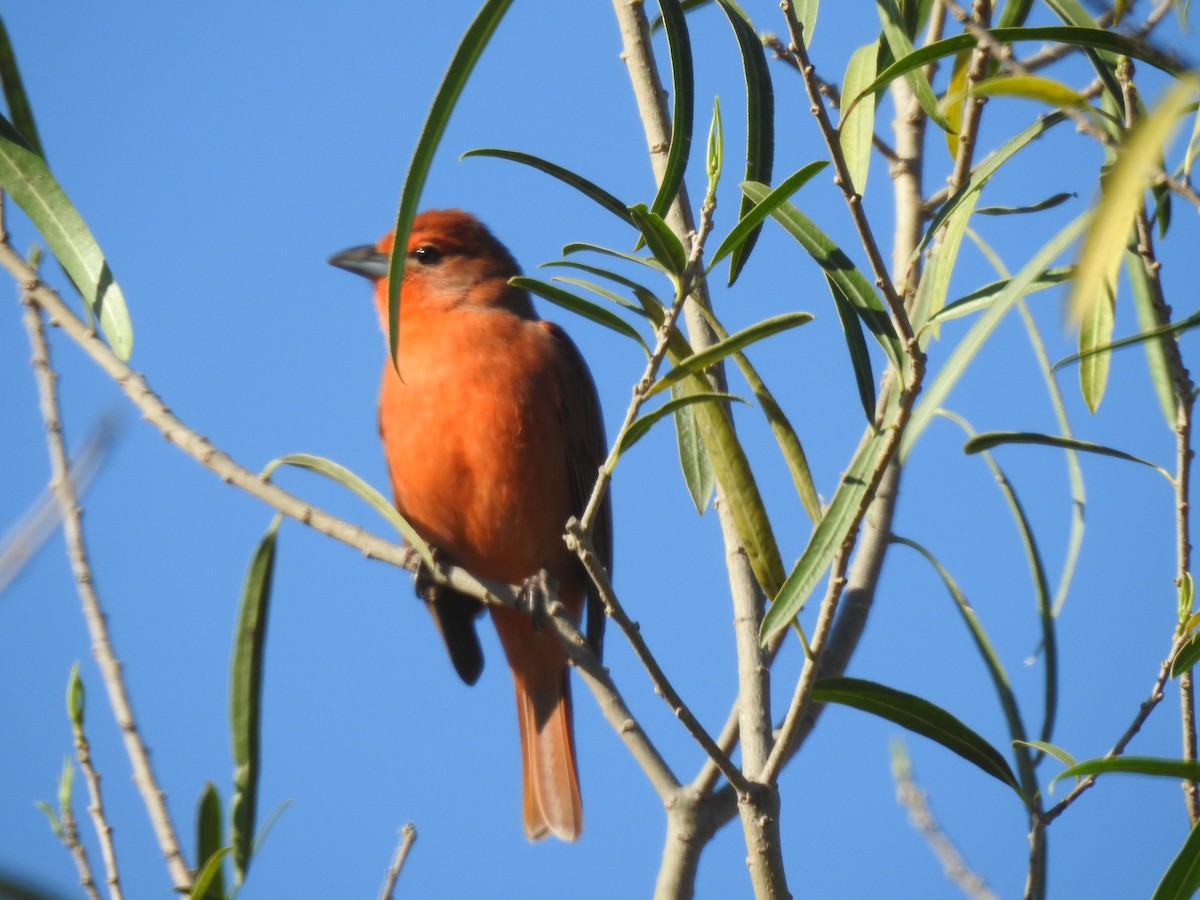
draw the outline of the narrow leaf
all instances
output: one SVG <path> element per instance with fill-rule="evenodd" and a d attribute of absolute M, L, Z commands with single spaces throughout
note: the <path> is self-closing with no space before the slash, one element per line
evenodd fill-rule
<path fill-rule="evenodd" d="M 568 255 L 578 252 L 585 252 L 589 251 L 611 256 L 642 265 L 663 273 L 668 270 L 657 260 L 652 257 L 645 257 L 585 242 L 574 242 L 563 246 L 563 254 Z"/>
<path fill-rule="evenodd" d="M 688 29 L 679 0 L 658 0 L 667 39 L 672 79 L 672 122 L 669 148 L 658 190 L 650 208 L 659 218 L 665 215 L 679 191 L 687 164 L 692 137 L 694 93 L 692 56 Z"/>
<path fill-rule="evenodd" d="M 430 106 L 405 176 L 394 229 L 395 241 L 389 262 L 388 281 L 388 315 L 389 357 L 394 363 L 399 343 L 399 293 L 407 252 L 407 240 L 433 158 L 458 99 L 476 63 L 513 0 L 484 0 L 457 47 Z"/>
<path fill-rule="evenodd" d="M 1097 775 L 1113 772 L 1119 772 L 1172 778 L 1193 781 L 1200 781 L 1200 761 L 1142 756 L 1115 756 L 1089 759 L 1071 766 L 1054 776 L 1050 785 L 1065 777 Z"/>
<path fill-rule="evenodd" d="M 701 373 L 706 369 L 757 341 L 808 322 L 813 318 L 811 314 L 802 312 L 793 312 L 772 317 L 750 326 L 688 357 L 658 379 L 650 389 L 648 397 L 677 383 L 687 376 Z"/>
<path fill-rule="evenodd" d="M 735 395 L 721 392 L 696 392 L 675 397 L 657 408 L 640 416 L 632 422 L 621 438 L 618 449 L 618 454 L 623 454 L 635 444 L 650 428 L 664 417 L 692 404 L 702 402 L 735 402 L 746 403 L 744 399 Z"/>
<path fill-rule="evenodd" d="M 1115 314 L 1115 302 L 1116 274 L 1114 269 L 1113 280 L 1102 288 L 1103 297 L 1089 307 L 1080 323 L 1078 339 L 1080 360 L 1079 375 L 1082 396 L 1091 413 L 1095 413 L 1105 392 L 1110 365 L 1110 354 L 1102 349 L 1111 343 Z"/>
<path fill-rule="evenodd" d="M 1175 678 L 1192 669 L 1200 658 L 1200 632 L 1196 632 L 1190 636 L 1173 659 L 1171 665 L 1171 677 Z"/>
<path fill-rule="evenodd" d="M 1083 322 L 1095 306 L 1104 303 L 1106 287 L 1114 283 L 1134 216 L 1140 206 L 1149 177 L 1158 165 L 1161 153 L 1185 108 L 1200 84 L 1200 75 L 1194 73 L 1183 77 L 1169 88 L 1153 110 L 1135 124 L 1123 146 L 1119 149 L 1116 161 L 1103 180 L 1101 195 L 1080 250 L 1076 276 L 1069 299 L 1069 314 L 1075 323 Z"/>
<path fill-rule="evenodd" d="M 25 91 L 13 48 L 3 21 L 0 18 L 0 80 L 10 120 L 32 151 L 45 160 L 46 155 L 37 130 L 31 106 Z"/>
<path fill-rule="evenodd" d="M 208 871 L 208 866 L 216 854 L 220 853 L 219 860 L 231 849 L 225 846 L 222 835 L 222 816 L 220 795 L 212 782 L 208 780 L 202 790 L 197 807 L 196 824 L 196 837 L 197 845 L 196 860 L 202 864 L 201 871 L 202 876 Z M 225 897 L 224 874 L 219 861 L 213 867 L 211 875 L 203 888 L 199 888 L 199 877 L 193 887 L 192 895 L 200 900 L 221 900 Z"/>
<path fill-rule="evenodd" d="M 869 350 L 862 329 L 862 324 L 853 307 L 832 279 L 826 274 L 826 284 L 832 294 L 847 346 L 863 411 L 868 423 L 873 421 L 876 404 L 875 381 Z"/>
<path fill-rule="evenodd" d="M 636 329 L 615 313 L 559 287 L 536 279 L 519 276 L 510 279 L 510 284 L 534 294 L 610 329 L 637 342 L 649 357 L 651 350 Z"/>
<path fill-rule="evenodd" d="M 978 82 L 970 89 L 973 95 L 992 97 L 1004 96 L 1024 98 L 1041 102 L 1053 107 L 1068 107 L 1086 110 L 1090 108 L 1086 97 L 1077 91 L 1060 82 L 1045 77 L 1029 75 L 1001 75 Z"/>
<path fill-rule="evenodd" d="M 746 163 L 744 180 L 771 183 L 774 158 L 774 101 L 772 80 L 762 43 L 750 22 L 731 0 L 716 0 L 728 19 L 737 41 L 742 60 L 746 92 Z M 761 229 L 761 224 L 749 231 L 744 240 L 734 250 L 731 257 L 728 283 L 732 285 L 742 270 L 756 242 Z M 738 217 L 740 222 L 747 215 L 754 203 L 743 195 Z"/>
<path fill-rule="evenodd" d="M 1092 453 L 1138 463 L 1157 470 L 1170 480 L 1172 476 L 1165 469 L 1149 461 L 1116 449 L 1093 443 L 1063 436 L 1025 432 L 998 431 L 978 434 L 966 441 L 963 448 L 965 453 L 971 454 L 985 451 L 1004 444 L 1035 444 Z"/>
<path fill-rule="evenodd" d="M 1156 310 L 1155 295 L 1157 288 L 1141 256 L 1127 247 L 1124 252 L 1124 262 L 1131 288 L 1138 325 L 1142 333 L 1151 332 L 1159 327 L 1159 318 Z M 1167 429 L 1176 428 L 1176 398 L 1166 354 L 1166 342 L 1174 339 L 1166 335 L 1147 339 L 1143 343 L 1147 365 Z"/>
<path fill-rule="evenodd" d="M 221 847 L 207 858 L 199 872 L 188 895 L 189 900 L 208 900 L 215 897 L 223 897 L 222 872 L 224 858 L 231 852 L 232 848 L 228 847 Z"/>
<path fill-rule="evenodd" d="M 129 360 L 133 342 L 132 328 L 122 291 L 114 279 L 107 261 L 87 226 L 47 167 L 43 158 L 31 148 L 8 120 L 0 116 L 0 184 L 27 215 L 71 279 L 99 324 L 101 331 L 116 355 L 123 360 Z"/>
<path fill-rule="evenodd" d="M 883 34 L 894 58 L 898 60 L 913 55 L 914 49 L 910 38 L 904 27 L 902 18 L 895 0 L 876 0 L 877 11 L 883 28 Z M 918 67 L 907 70 L 903 74 L 918 102 L 930 120 L 946 131 L 952 131 L 951 127 L 939 109 L 937 100 L 924 70 Z"/>
<path fill-rule="evenodd" d="M 398 530 L 406 543 L 416 551 L 424 562 L 432 568 L 436 568 L 431 551 L 426 543 L 415 530 L 378 491 L 352 472 L 339 464 L 325 458 L 311 454 L 295 453 L 276 458 L 264 468 L 262 475 L 266 479 L 279 465 L 289 465 L 322 474 L 352 491 L 365 501 Z"/>
<path fill-rule="evenodd" d="M 244 580 L 230 676 L 230 703 L 231 735 L 234 763 L 234 791 L 230 806 L 231 829 L 230 836 L 236 885 L 243 884 L 249 866 L 255 827 L 260 763 L 261 713 L 264 652 L 278 528 L 282 515 L 277 514 L 254 552 Z"/>
<path fill-rule="evenodd" d="M 682 243 L 666 223 L 661 216 L 646 208 L 643 203 L 628 208 L 635 224 L 646 241 L 646 245 L 656 260 L 663 266 L 666 271 L 674 275 L 681 275 L 687 263 L 687 253 Z"/>
<path fill-rule="evenodd" d="M 1076 764 L 1075 758 L 1067 751 L 1063 748 L 1057 745 L 1043 741 L 1024 741 L 1020 742 L 1014 741 L 1014 744 L 1020 743 L 1038 750 L 1043 753 L 1052 757 L 1067 766 L 1072 766 Z"/>
<path fill-rule="evenodd" d="M 1005 278 L 985 285 L 949 303 L 938 313 L 931 318 L 931 323 L 940 323 L 985 310 L 991 305 L 993 301 L 1010 283 L 1011 278 Z M 1073 272 L 1073 267 L 1065 266 L 1046 270 L 1029 284 L 1024 292 L 1024 296 L 1059 284 L 1070 279 Z"/>
<path fill-rule="evenodd" d="M 861 196 L 865 194 L 874 133 L 875 117 L 875 94 L 863 94 L 865 86 L 875 79 L 880 43 L 876 40 L 855 50 L 847 65 L 843 81 L 842 98 L 853 98 L 863 93 L 862 99 L 850 110 L 844 105 L 838 127 L 839 140 L 855 192 Z M 765 181 L 747 176 L 747 180 Z"/>
<path fill-rule="evenodd" d="M 1193 897 L 1200 885 L 1200 822 L 1191 828 L 1184 843 L 1164 873 L 1153 894 L 1151 900 L 1188 900 Z"/>
<path fill-rule="evenodd" d="M 553 177 L 574 188 L 625 222 L 633 224 L 626 204 L 591 181 L 563 167 L 536 156 L 518 151 L 495 148 L 479 148 L 466 151 L 461 155 L 460 159 L 478 156 L 498 158 L 515 162 L 537 169 Z"/>
<path fill-rule="evenodd" d="M 933 740 L 1012 788 L 1020 795 L 1020 788 L 1008 763 L 996 748 L 950 713 L 922 698 L 874 682 L 851 678 L 829 678 L 818 680 L 813 690 L 813 701 L 825 703 L 836 703 L 853 707 L 893 722 L 908 730 Z"/>
<path fill-rule="evenodd" d="M 680 406 L 675 411 L 674 417 L 676 432 L 678 454 L 685 483 L 697 513 L 702 515 L 706 509 L 715 487 L 715 475 L 692 408 L 688 406 Z M 685 396 L 680 385 L 672 389 L 672 396 L 677 400 Z"/>
<path fill-rule="evenodd" d="M 1060 192 L 1034 204 L 1013 207 L 995 206 L 980 207 L 975 212 L 980 215 L 998 216 L 1033 213 L 1056 207 L 1070 199 L 1076 198 L 1077 194 L 1070 192 Z"/>
<path fill-rule="evenodd" d="M 819 160 L 808 164 L 787 178 L 765 196 L 761 202 L 756 203 L 744 192 L 744 198 L 748 203 L 735 226 L 716 248 L 709 264 L 710 271 L 726 256 L 736 251 L 738 247 L 750 239 L 750 234 L 760 228 L 761 224 L 781 202 L 785 201 L 816 174 L 828 165 L 828 160 Z"/>

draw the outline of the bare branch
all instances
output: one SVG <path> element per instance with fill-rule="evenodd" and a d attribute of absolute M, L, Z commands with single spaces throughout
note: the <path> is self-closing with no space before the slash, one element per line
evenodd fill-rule
<path fill-rule="evenodd" d="M 392 900 L 395 886 L 409 851 L 416 838 L 416 830 L 412 823 L 408 821 L 400 830 L 400 841 L 397 847 L 391 864 L 388 870 L 385 882 L 380 895 L 380 900 Z"/>

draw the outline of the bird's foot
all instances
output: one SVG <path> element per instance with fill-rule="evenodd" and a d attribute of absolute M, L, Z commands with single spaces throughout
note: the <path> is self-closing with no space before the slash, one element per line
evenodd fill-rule
<path fill-rule="evenodd" d="M 438 600 L 443 586 L 439 582 L 435 574 L 426 564 L 422 563 L 413 577 L 415 592 L 420 599 L 427 603 L 432 603 Z M 435 570 L 440 570 L 445 560 L 444 554 L 437 548 L 431 545 L 429 549 L 433 560 Z"/>
<path fill-rule="evenodd" d="M 553 599 L 557 603 L 556 586 L 546 570 L 541 568 L 537 573 L 523 582 L 518 597 L 519 604 L 531 617 L 535 631 L 540 631 L 547 621 L 550 614 L 550 604 Z"/>

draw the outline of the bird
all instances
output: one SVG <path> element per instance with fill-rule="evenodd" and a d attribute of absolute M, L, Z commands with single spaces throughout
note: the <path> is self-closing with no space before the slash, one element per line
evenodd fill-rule
<path fill-rule="evenodd" d="M 537 317 L 528 293 L 509 281 L 521 272 L 512 255 L 475 216 L 458 209 L 426 210 L 412 220 L 399 296 L 399 341 L 394 365 L 385 359 L 378 409 L 378 424 L 396 508 L 441 558 L 484 578 L 522 585 L 544 570 L 556 584 L 558 597 L 577 624 L 586 604 L 588 642 L 599 657 L 605 617 L 596 589 L 563 539 L 567 519 L 583 514 L 607 451 L 600 403 L 593 378 L 579 350 L 560 327 Z M 524 831 L 531 842 L 549 835 L 573 842 L 582 830 L 582 809 L 575 753 L 567 656 L 555 633 L 525 611 L 492 605 L 490 612 L 514 680 L 522 758 Z M 478 680 L 484 661 L 474 622 L 483 609 L 480 601 L 418 576 L 417 593 L 427 603 L 457 674 L 469 685 Z M 388 330 L 387 271 L 395 233 L 387 233 L 375 244 L 350 248 L 329 258 L 330 264 L 373 280 L 377 314 L 385 337 Z M 612 518 L 607 493 L 593 522 L 592 542 L 603 565 L 612 571 Z"/>

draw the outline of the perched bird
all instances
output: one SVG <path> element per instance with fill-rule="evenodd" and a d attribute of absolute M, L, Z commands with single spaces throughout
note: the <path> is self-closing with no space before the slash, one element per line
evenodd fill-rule
<path fill-rule="evenodd" d="M 441 557 L 485 578 L 521 585 L 544 568 L 557 585 L 559 599 L 578 623 L 588 595 L 587 633 L 598 654 L 605 615 L 580 564 L 563 542 L 565 522 L 583 512 L 607 449 L 595 385 L 577 348 L 557 325 L 537 319 L 527 293 L 508 282 L 521 272 L 507 249 L 473 216 L 458 210 L 431 210 L 415 216 L 409 237 L 399 303 L 400 336 L 396 364 L 384 364 L 378 421 L 397 508 Z M 551 627 L 540 627 L 524 611 L 492 607 L 491 614 L 514 678 L 522 753 L 524 828 L 531 841 L 551 834 L 568 841 L 579 837 L 582 815 L 574 750 L 567 658 Z M 428 603 L 458 675 L 472 685 L 484 664 L 474 623 L 482 604 L 471 598 L 418 577 L 418 592 Z M 388 233 L 376 245 L 352 248 L 330 258 L 330 264 L 375 280 L 375 305 L 387 335 L 387 269 L 394 236 Z M 594 523 L 593 542 L 604 564 L 611 568 L 611 514 L 607 498 Z"/>

